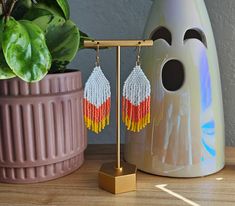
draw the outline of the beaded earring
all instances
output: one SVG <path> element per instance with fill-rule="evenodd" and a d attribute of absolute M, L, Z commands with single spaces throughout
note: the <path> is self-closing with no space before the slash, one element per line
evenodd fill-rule
<path fill-rule="evenodd" d="M 133 132 L 138 132 L 144 128 L 145 128 L 148 123 L 150 123 L 150 106 L 151 96 L 150 98 L 151 90 L 151 86 L 149 81 L 145 75 L 141 68 L 140 58 L 141 46 L 139 46 L 138 51 L 136 65 L 124 84 L 123 92 L 122 105 L 122 117 L 123 121 L 127 128 L 129 130 Z"/>
<path fill-rule="evenodd" d="M 100 133 L 108 124 L 109 126 L 110 118 L 111 96 L 111 91 L 109 82 L 102 71 L 100 64 L 99 49 L 99 45 L 97 46 L 96 59 L 96 65 L 92 73 L 88 79 L 85 85 L 84 94 L 84 113 L 85 123 L 88 129 L 96 133 Z"/>

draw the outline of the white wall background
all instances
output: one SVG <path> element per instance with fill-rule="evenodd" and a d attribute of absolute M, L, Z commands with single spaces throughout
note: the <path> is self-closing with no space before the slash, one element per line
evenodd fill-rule
<path fill-rule="evenodd" d="M 137 39 L 142 37 L 144 28 L 152 2 L 151 0 L 69 0 L 71 8 L 71 17 L 83 31 L 87 33 L 94 38 L 99 39 Z M 219 57 L 223 91 L 225 116 L 226 134 L 226 141 L 227 145 L 235 145 L 235 0 L 206 0 L 206 3 L 214 31 L 217 47 Z M 115 58 L 115 49 L 101 50 L 101 63 L 104 71 L 111 84 L 113 97 L 111 102 L 115 103 L 115 67 L 116 63 Z M 83 81 L 85 82 L 89 76 L 93 68 L 95 60 L 95 51 L 91 50 L 82 50 L 78 55 L 74 62 L 69 67 L 81 70 L 83 74 Z M 105 129 L 102 134 L 96 135 L 90 132 L 88 133 L 89 143 L 101 144 L 106 143 L 115 143 L 115 104 L 112 105 L 111 125 Z M 122 82 L 125 80 L 135 63 L 135 48 L 122 49 L 122 59 L 121 63 L 122 69 Z M 125 133 L 124 127 L 122 130 L 122 139 L 124 139 Z"/>

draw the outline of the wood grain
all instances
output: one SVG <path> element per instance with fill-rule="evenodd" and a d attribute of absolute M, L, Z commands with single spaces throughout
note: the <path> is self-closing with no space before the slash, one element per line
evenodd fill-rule
<path fill-rule="evenodd" d="M 227 164 L 224 170 L 216 174 L 207 177 L 190 179 L 180 179 L 160 177 L 147 174 L 142 172 L 138 172 L 137 179 L 137 191 L 116 196 L 99 189 L 97 183 L 97 173 L 102 163 L 115 160 L 115 146 L 111 145 L 89 145 L 86 154 L 86 161 L 82 167 L 74 173 L 63 178 L 43 183 L 27 185 L 16 185 L 0 184 L 0 206 L 29 206 L 33 205 L 68 206 L 123 206 L 128 206 L 137 205 L 142 206 L 157 205 L 161 206 L 168 205 L 179 206 L 190 205 L 155 187 L 156 185 L 167 184 L 167 189 L 171 190 L 180 195 L 202 206 L 235 206 L 235 148 L 226 148 L 226 160 Z M 216 178 L 224 178 L 221 180 L 216 180 Z"/>

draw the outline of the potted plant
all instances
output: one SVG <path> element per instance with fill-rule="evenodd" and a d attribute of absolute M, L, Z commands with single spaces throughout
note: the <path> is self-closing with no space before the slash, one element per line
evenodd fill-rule
<path fill-rule="evenodd" d="M 67 0 L 0 0 L 1 11 L 0 26 L 0 143 L 0 182 L 17 183 L 28 183 L 44 181 L 56 178 L 70 173 L 80 167 L 84 159 L 83 153 L 87 145 L 86 134 L 83 119 L 83 113 L 82 102 L 83 94 L 81 76 L 81 71 L 66 70 L 66 65 L 72 61 L 78 51 L 83 48 L 83 40 L 89 38 L 85 33 L 81 32 L 78 28 L 70 19 L 70 10 Z"/>

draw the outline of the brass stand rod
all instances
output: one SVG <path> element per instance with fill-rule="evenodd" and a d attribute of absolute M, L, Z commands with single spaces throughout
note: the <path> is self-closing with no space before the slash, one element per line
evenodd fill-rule
<path fill-rule="evenodd" d="M 117 100 L 116 109 L 116 144 L 116 154 L 117 152 L 116 159 L 116 169 L 120 170 L 121 168 L 121 160 L 120 153 L 121 137 L 120 130 L 121 112 L 121 95 L 120 80 L 121 76 L 120 78 L 121 58 L 121 48 L 119 45 L 117 48 L 117 69 L 116 91 L 116 102 Z"/>
<path fill-rule="evenodd" d="M 89 48 L 96 48 L 98 44 L 100 48 L 101 47 L 119 47 L 117 46 L 124 47 L 130 47 L 147 46 L 153 46 L 153 41 L 151 40 L 91 40 L 85 40 L 84 43 L 84 47 Z"/>

